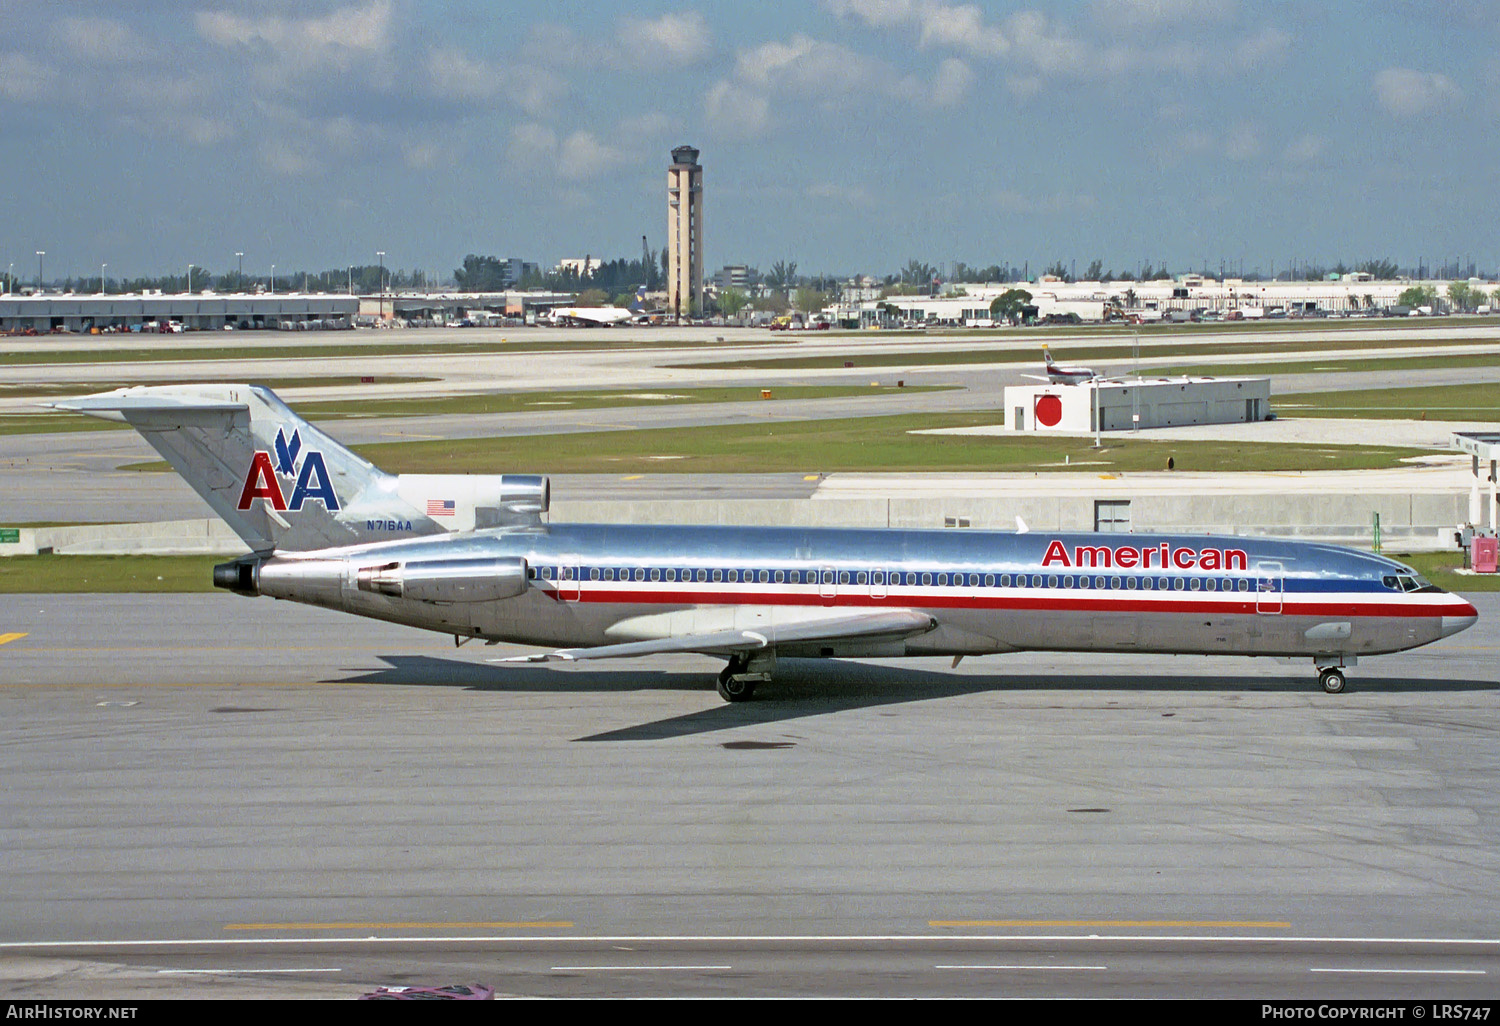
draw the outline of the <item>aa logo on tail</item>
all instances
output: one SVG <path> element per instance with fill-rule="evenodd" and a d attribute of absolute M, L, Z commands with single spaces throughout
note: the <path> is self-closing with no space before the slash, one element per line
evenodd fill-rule
<path fill-rule="evenodd" d="M 300 431 L 294 429 L 289 441 L 282 429 L 278 429 L 274 444 L 275 463 L 271 453 L 264 450 L 255 451 L 246 474 L 237 509 L 249 510 L 254 499 L 261 498 L 269 501 L 273 509 L 280 511 L 299 511 L 308 499 L 319 499 L 329 512 L 339 511 L 340 506 L 321 452 L 316 450 L 301 453 Z M 285 495 L 280 478 L 294 479 L 289 502 Z M 299 469 L 298 456 L 303 455 Z"/>

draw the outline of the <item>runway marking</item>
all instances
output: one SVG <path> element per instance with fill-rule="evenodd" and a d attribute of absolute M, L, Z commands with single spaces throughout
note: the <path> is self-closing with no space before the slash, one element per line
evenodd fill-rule
<path fill-rule="evenodd" d="M 1487 975 L 1486 970 L 1444 969 L 1413 969 L 1391 968 L 1311 968 L 1307 971 L 1315 973 L 1376 974 L 1388 974 L 1411 975 L 1421 974 L 1436 975 Z"/>
<path fill-rule="evenodd" d="M 32 650 L 41 653 L 72 652 L 154 652 L 168 646 L 175 652 L 264 652 L 264 648 L 255 646 L 175 646 L 164 640 L 162 644 L 154 646 L 129 645 L 49 646 Z M 313 651 L 371 652 L 392 647 L 390 645 L 370 645 L 362 646 L 347 645 L 341 646 L 290 646 L 279 648 L 276 651 Z M 17 634 L 13 635 L 0 635 L 0 643 L 28 635 Z"/>
<path fill-rule="evenodd" d="M 550 971 L 561 972 L 597 971 L 618 972 L 655 971 L 728 971 L 734 967 L 728 965 L 579 965 L 575 966 L 553 966 Z"/>
<path fill-rule="evenodd" d="M 631 481 L 643 479 L 644 475 L 640 474 L 634 474 L 630 475 L 626 475 L 621 478 L 622 481 Z"/>
<path fill-rule="evenodd" d="M 788 943 L 835 944 L 880 942 L 903 946 L 918 944 L 971 945 L 976 942 L 1008 942 L 1127 943 L 1183 945 L 1210 942 L 1231 948 L 1268 943 L 1292 949 L 1318 944 L 1354 944 L 1394 946 L 1482 948 L 1487 955 L 1500 950 L 1500 937 L 1407 937 L 1342 935 L 1314 936 L 1256 935 L 1244 936 L 1153 934 L 1082 937 L 1075 934 L 1000 934 L 962 935 L 946 934 L 760 934 L 724 935 L 644 934 L 622 935 L 540 934 L 529 936 L 499 934 L 488 937 L 470 935 L 394 937 L 355 936 L 306 938 L 266 937 L 253 939 L 224 937 L 23 941 L 0 941 L 0 952 L 26 951 L 31 952 L 94 950 L 118 948 L 145 950 L 189 944 L 223 948 L 252 944 L 268 947 L 290 947 L 304 945 L 365 944 L 369 945 L 471 943 L 574 945 L 581 942 L 601 944 L 692 943 Z M 266 923 L 264 928 L 287 928 Z"/>
<path fill-rule="evenodd" d="M 349 922 L 327 923 L 228 923 L 223 928 L 229 931 L 273 931 L 282 930 L 293 931 L 376 929 L 573 929 L 575 924 L 569 921 L 490 921 L 486 922 Z"/>
<path fill-rule="evenodd" d="M 0 645 L 15 641 L 28 636 L 28 632 L 13 633 L 0 634 Z"/>
<path fill-rule="evenodd" d="M 227 968 L 193 969 L 165 969 L 157 971 L 158 975 L 190 975 L 201 974 L 205 975 L 228 974 L 242 975 L 247 974 L 287 974 L 310 973 L 335 973 L 345 971 L 341 968 L 282 968 L 258 969 L 225 967 Z"/>
<path fill-rule="evenodd" d="M 1108 966 L 1100 965 L 997 965 L 978 964 L 968 965 L 959 964 L 947 965 L 939 964 L 932 968 L 940 970 L 983 970 L 1006 971 L 1102 971 L 1107 970 Z"/>
<path fill-rule="evenodd" d="M 948 921 L 934 920 L 927 925 L 936 928 L 1024 928 L 1028 927 L 1065 928 L 1097 927 L 1108 928 L 1240 928 L 1289 929 L 1293 924 L 1285 921 L 1236 921 L 1230 920 L 1212 921 L 1174 920 L 952 920 Z"/>

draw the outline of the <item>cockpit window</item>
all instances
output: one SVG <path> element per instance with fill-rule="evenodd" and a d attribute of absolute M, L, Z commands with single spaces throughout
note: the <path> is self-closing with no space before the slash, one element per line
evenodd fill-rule
<path fill-rule="evenodd" d="M 1382 582 L 1386 587 L 1404 592 L 1435 591 L 1441 590 L 1425 578 L 1415 573 L 1382 576 Z"/>

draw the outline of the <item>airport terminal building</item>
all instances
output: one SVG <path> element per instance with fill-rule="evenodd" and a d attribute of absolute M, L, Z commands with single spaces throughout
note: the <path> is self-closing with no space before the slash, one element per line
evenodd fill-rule
<path fill-rule="evenodd" d="M 0 331 L 48 333 L 55 331 L 88 332 L 95 330 L 151 330 L 296 329 L 352 327 L 359 308 L 359 297 L 346 295 L 252 294 L 106 295 L 46 294 L 0 297 Z"/>

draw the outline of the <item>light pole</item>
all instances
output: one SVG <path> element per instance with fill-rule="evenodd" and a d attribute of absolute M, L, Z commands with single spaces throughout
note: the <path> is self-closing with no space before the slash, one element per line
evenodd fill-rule
<path fill-rule="evenodd" d="M 187 276 L 185 290 L 185 294 L 191 294 L 192 289 L 191 288 L 192 281 L 191 280 L 192 272 L 195 266 L 191 263 L 187 265 Z"/>
<path fill-rule="evenodd" d="M 13 277 L 14 262 L 10 262 L 7 273 L 6 282 L 6 294 L 12 294 L 14 292 Z"/>
<path fill-rule="evenodd" d="M 243 259 L 244 253 L 237 250 L 235 254 L 238 260 L 237 283 L 237 290 L 244 293 L 243 274 Z"/>
<path fill-rule="evenodd" d="M 271 266 L 270 285 L 270 294 L 274 296 L 275 294 L 275 276 L 274 274 L 276 265 L 272 262 Z"/>
<path fill-rule="evenodd" d="M 45 251 L 37 250 L 36 254 L 39 266 L 38 274 L 37 287 L 36 291 L 39 295 L 42 290 L 43 271 Z"/>
<path fill-rule="evenodd" d="M 101 262 L 101 282 L 100 295 L 102 296 L 106 294 L 105 281 L 105 271 L 107 267 L 107 262 Z"/>
<path fill-rule="evenodd" d="M 385 281 L 383 261 L 385 255 L 385 251 L 377 251 L 377 256 L 379 260 L 379 275 L 378 284 L 380 297 L 379 304 L 379 315 L 382 320 L 384 319 L 384 307 Z"/>
<path fill-rule="evenodd" d="M 354 294 L 352 286 L 352 265 L 349 265 L 348 270 L 348 292 L 351 296 Z"/>

